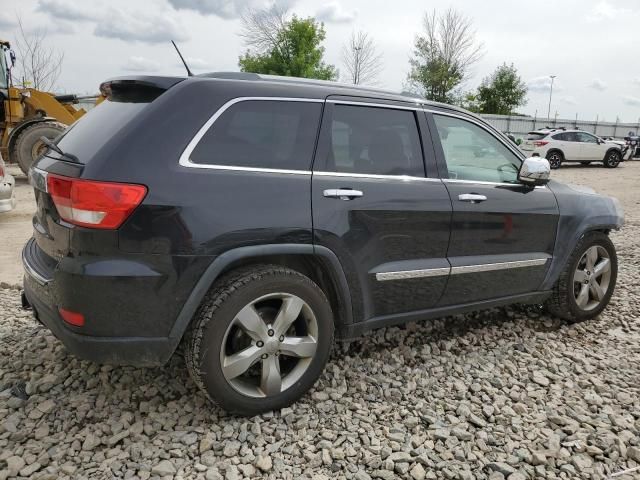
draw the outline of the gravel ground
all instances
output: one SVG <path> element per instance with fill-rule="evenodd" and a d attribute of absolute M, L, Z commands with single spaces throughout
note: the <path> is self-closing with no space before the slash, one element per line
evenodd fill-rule
<path fill-rule="evenodd" d="M 640 296 L 636 290 L 640 259 L 640 162 L 610 170 L 594 167 L 563 168 L 553 176 L 592 186 L 601 192 L 617 194 L 627 210 L 627 226 L 613 235 L 621 263 L 616 295 L 601 318 L 579 325 L 567 325 L 534 308 L 515 307 L 380 330 L 351 344 L 338 346 L 316 388 L 293 407 L 248 419 L 229 416 L 206 400 L 189 379 L 178 354 L 164 368 L 146 369 L 100 366 L 72 358 L 55 338 L 19 308 L 19 289 L 0 287 L 0 479 L 16 476 L 34 478 L 175 478 L 370 479 L 525 479 L 544 478 L 625 479 L 640 478 L 640 421 Z"/>

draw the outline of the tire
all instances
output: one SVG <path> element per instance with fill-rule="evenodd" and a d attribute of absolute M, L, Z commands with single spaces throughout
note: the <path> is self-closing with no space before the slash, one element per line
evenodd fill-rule
<path fill-rule="evenodd" d="M 34 161 L 46 150 L 46 146 L 40 141 L 40 137 L 44 136 L 52 140 L 58 137 L 67 128 L 64 124 L 53 121 L 43 121 L 25 127 L 18 135 L 15 142 L 13 153 L 13 158 L 19 165 L 22 171 L 26 174 Z"/>
<path fill-rule="evenodd" d="M 587 166 L 591 164 L 591 161 L 581 161 L 580 163 L 582 164 L 580 165 Z"/>
<path fill-rule="evenodd" d="M 620 152 L 617 150 L 610 150 L 606 155 L 603 161 L 604 168 L 616 168 L 620 163 L 622 158 Z"/>
<path fill-rule="evenodd" d="M 546 158 L 549 162 L 551 169 L 556 169 L 560 168 L 561 165 L 564 160 L 564 156 L 563 156 L 562 152 L 561 152 L 557 150 L 553 150 L 549 152 L 548 152 L 546 156 Z"/>
<path fill-rule="evenodd" d="M 618 267 L 616 250 L 608 236 L 601 232 L 594 231 L 586 234 L 579 240 L 566 265 L 546 305 L 549 312 L 572 323 L 576 323 L 597 317 L 608 305 L 615 287 Z M 587 251 L 591 251 L 594 246 L 598 251 L 598 255 L 608 256 L 609 264 L 609 270 L 599 276 L 588 270 L 590 266 L 582 264 L 586 260 Z M 584 284 L 575 278 L 582 278 L 584 274 L 578 274 L 577 270 L 585 271 L 597 282 L 598 278 L 603 281 L 607 272 L 609 276 L 605 287 L 601 286 L 602 296 L 600 300 L 592 299 L 593 294 L 591 284 L 585 279 Z M 587 288 L 587 299 L 588 303 L 581 306 L 578 299 L 583 288 Z M 601 260 L 599 257 L 595 264 L 596 269 Z"/>
<path fill-rule="evenodd" d="M 232 273 L 215 284 L 206 296 L 195 315 L 185 339 L 186 363 L 191 376 L 200 389 L 212 400 L 231 413 L 250 416 L 288 406 L 305 394 L 314 384 L 324 369 L 332 347 L 334 327 L 332 309 L 324 293 L 313 281 L 296 271 L 283 267 L 271 265 L 259 265 Z M 299 304 L 303 304 L 291 326 L 286 330 L 274 320 L 285 305 Z M 284 351 L 302 346 L 300 359 Z M 238 363 L 238 351 L 252 360 Z M 244 329 L 245 324 L 250 325 L 253 330 Z M 305 343 L 294 339 L 306 338 Z M 293 318 L 295 314 L 280 318 Z M 315 348 L 312 341 L 315 334 Z M 281 379 L 279 384 L 276 375 Z"/>

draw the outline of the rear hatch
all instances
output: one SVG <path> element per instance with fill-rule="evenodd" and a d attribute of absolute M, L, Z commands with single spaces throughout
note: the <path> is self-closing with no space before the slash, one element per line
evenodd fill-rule
<path fill-rule="evenodd" d="M 529 132 L 521 144 L 520 149 L 524 151 L 533 151 L 536 147 L 534 143 L 536 141 L 538 141 L 546 137 L 549 134 L 546 132 L 538 132 L 532 131 L 534 132 Z"/>
<path fill-rule="evenodd" d="M 87 253 L 99 249 L 99 245 L 117 244 L 117 227 L 113 228 L 92 224 L 98 217 L 89 209 L 73 208 L 68 199 L 72 194 L 66 190 L 75 189 L 79 183 L 89 193 L 81 193 L 86 200 L 87 195 L 102 196 L 112 184 L 108 182 L 93 182 L 83 179 L 83 172 L 100 150 L 162 93 L 183 79 L 174 77 L 137 77 L 108 81 L 101 85 L 101 91 L 107 98 L 70 127 L 55 142 L 57 148 L 51 148 L 36 162 L 30 172 L 30 180 L 34 190 L 37 208 L 33 219 L 34 239 L 40 251 L 57 261 L 72 251 L 87 249 Z M 100 232 L 100 242 L 96 242 L 95 233 Z"/>

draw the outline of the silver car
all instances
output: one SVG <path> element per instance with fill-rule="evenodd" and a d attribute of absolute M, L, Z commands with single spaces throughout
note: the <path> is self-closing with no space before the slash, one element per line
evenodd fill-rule
<path fill-rule="evenodd" d="M 15 207 L 16 203 L 14 192 L 15 181 L 13 176 L 8 173 L 1 155 L 0 156 L 0 213 L 10 211 Z"/>

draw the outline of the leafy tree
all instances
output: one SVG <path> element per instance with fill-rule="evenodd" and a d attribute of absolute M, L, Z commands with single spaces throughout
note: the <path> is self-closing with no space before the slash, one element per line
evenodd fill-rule
<path fill-rule="evenodd" d="M 267 10 L 252 11 L 243 17 L 243 29 L 240 35 L 245 38 L 245 44 L 255 51 L 249 50 L 239 58 L 240 71 L 267 74 L 329 80 L 337 79 L 338 73 L 334 66 L 323 62 L 324 49 L 321 45 L 326 36 L 323 24 L 315 21 L 312 17 L 306 18 L 299 18 L 294 15 L 287 21 L 285 11 L 272 8 Z"/>
<path fill-rule="evenodd" d="M 528 90 L 526 84 L 518 74 L 517 70 L 513 64 L 509 65 L 505 63 L 497 68 L 492 75 L 484 78 L 478 89 L 477 98 L 481 113 L 509 115 L 518 107 L 526 105 L 527 101 L 526 96 Z"/>
<path fill-rule="evenodd" d="M 415 44 L 414 57 L 410 60 L 411 70 L 408 76 L 409 87 L 430 100 L 452 103 L 456 98 L 456 89 L 467 79 L 470 69 L 482 56 L 482 45 L 476 42 L 471 20 L 453 9 L 449 9 L 442 15 L 437 15 L 435 11 L 431 14 L 426 13 L 424 19 L 424 32 L 416 37 Z"/>

